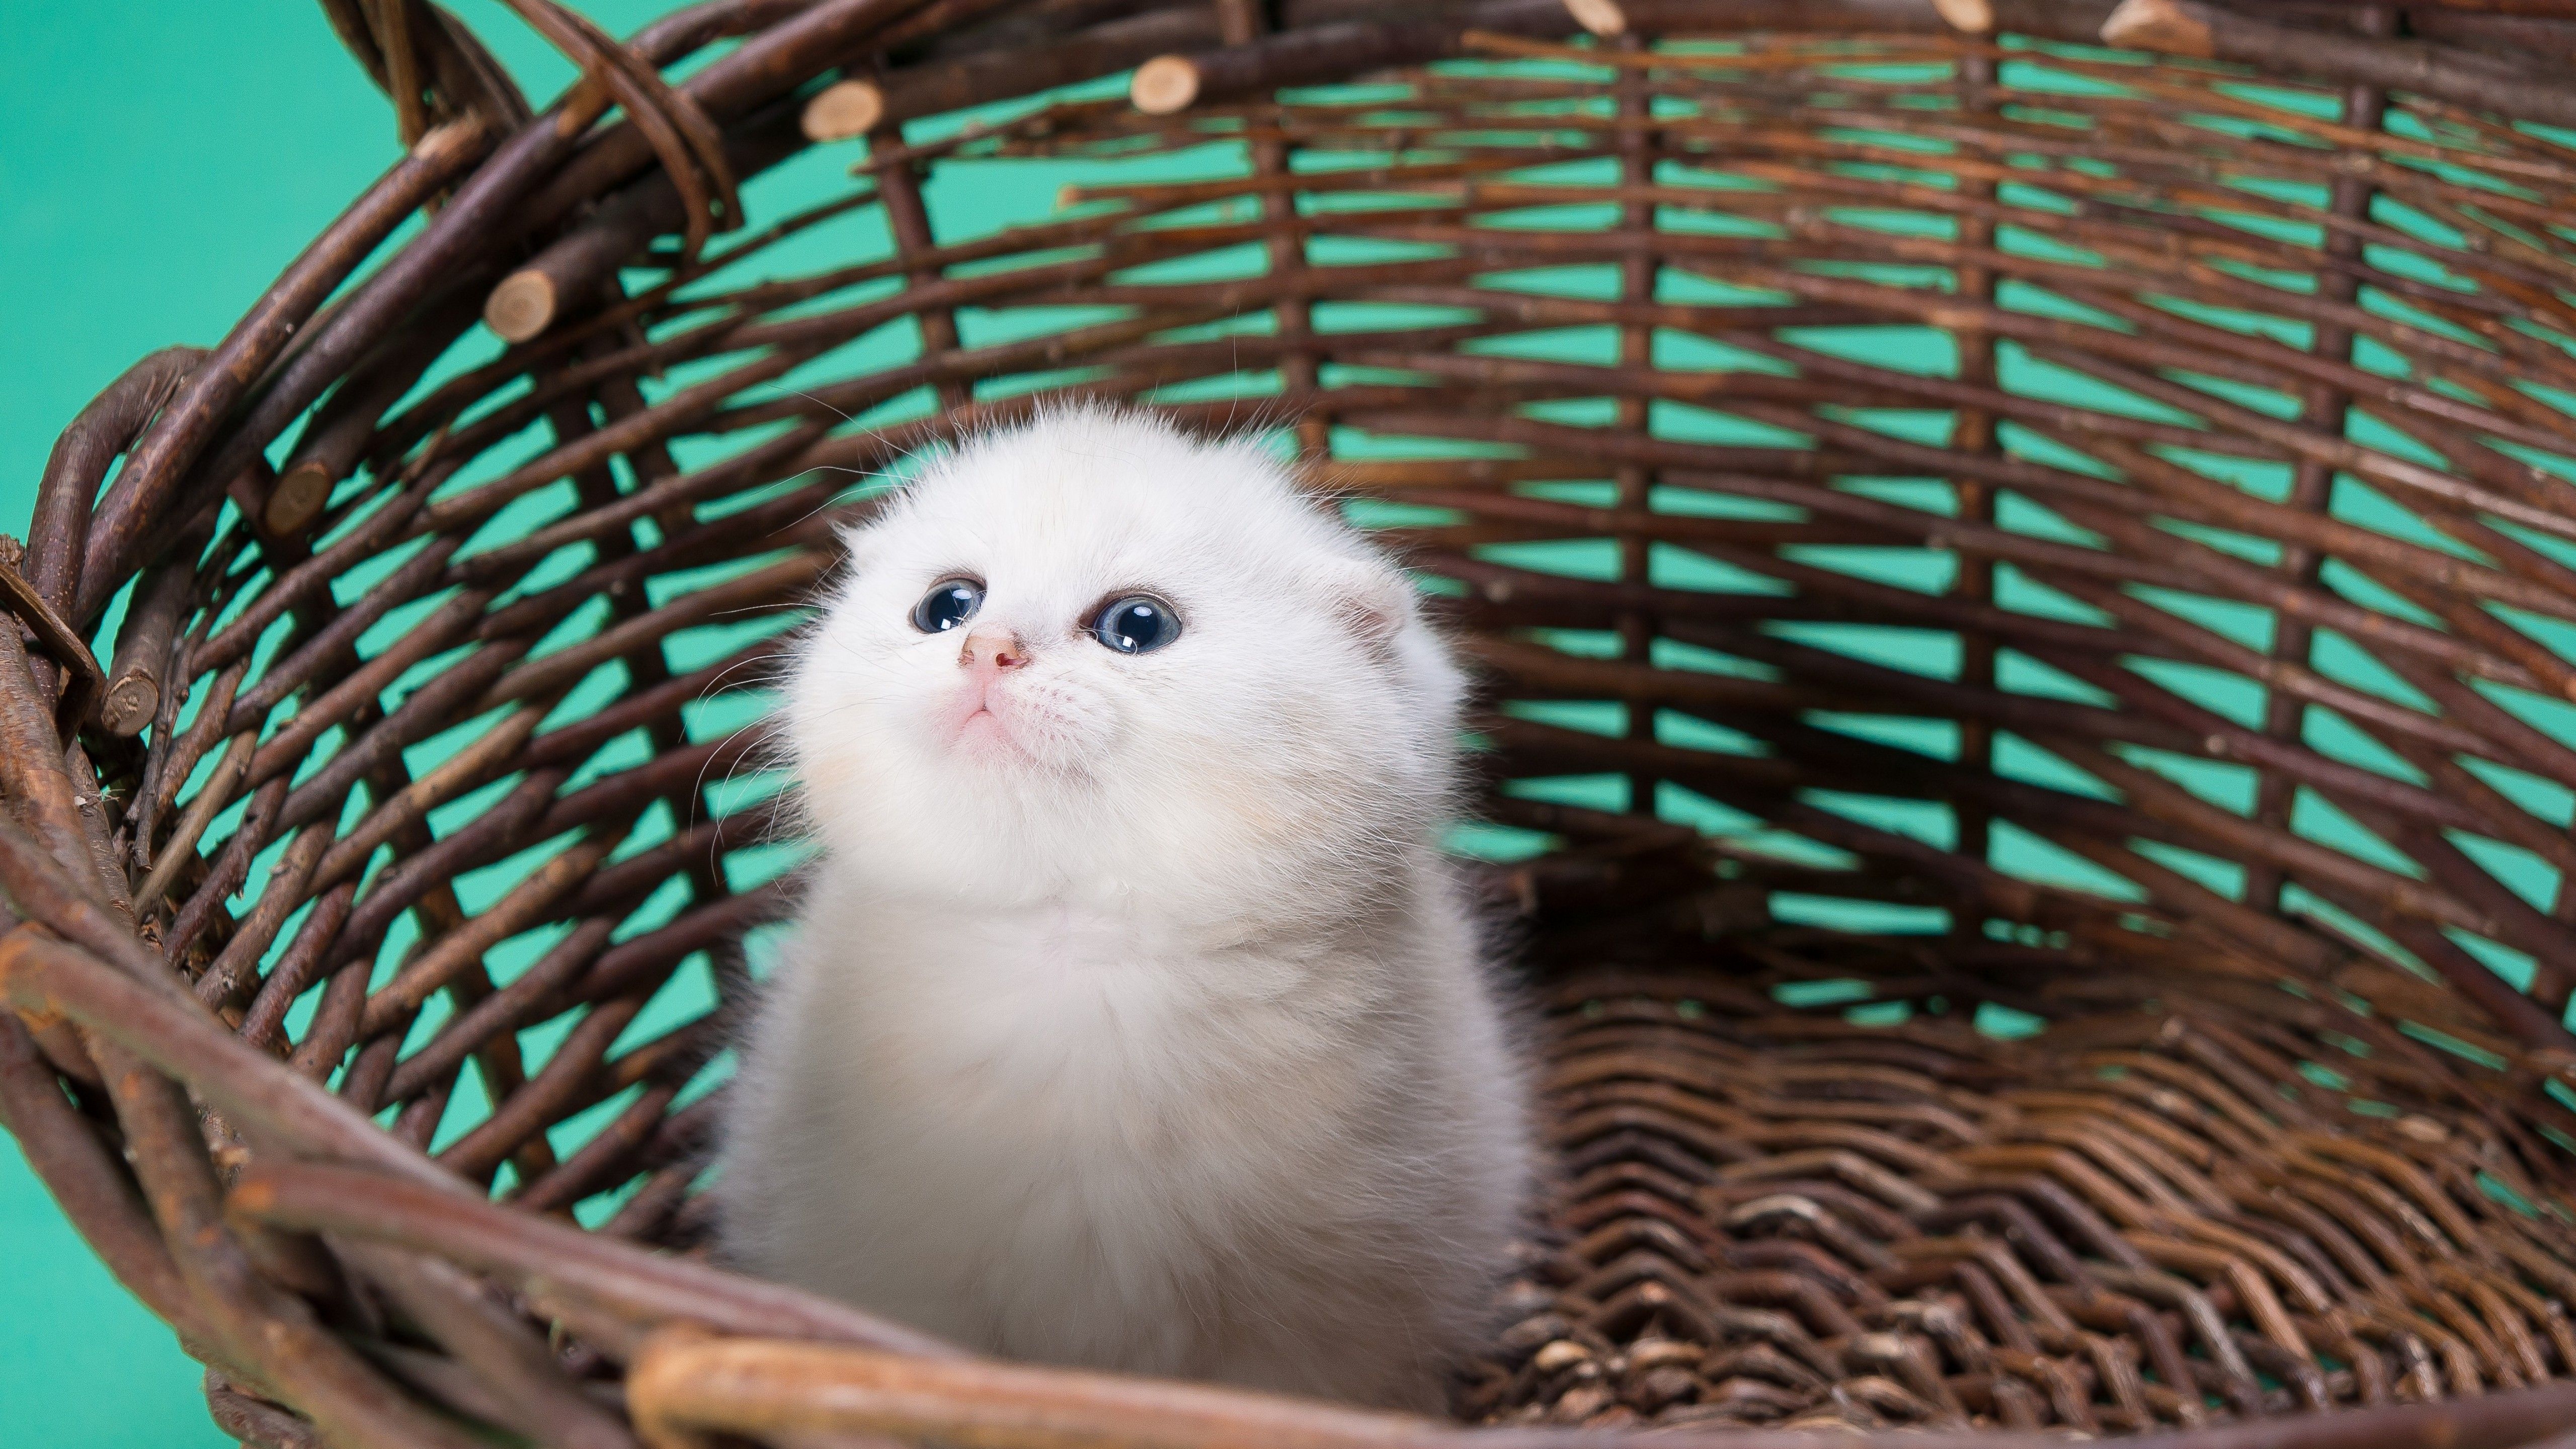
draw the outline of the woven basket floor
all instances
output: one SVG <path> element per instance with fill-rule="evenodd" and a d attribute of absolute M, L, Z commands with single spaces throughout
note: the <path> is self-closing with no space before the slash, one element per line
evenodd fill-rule
<path fill-rule="evenodd" d="M 1504 1295 L 1510 1325 L 1457 1402 L 1473 1420 L 1618 1426 L 1688 1422 L 1845 1429 L 2004 1427 L 2126 1433 L 2335 1406 L 2422 1402 L 2567 1377 L 2576 1364 L 2575 1247 L 2563 1195 L 2537 1188 L 2514 1167 L 2524 1135 L 2507 1105 L 2475 1089 L 2440 1050 L 2246 970 L 2160 971 L 2152 984 L 2106 976 L 2037 947 L 2009 967 L 2054 1019 L 2043 1033 L 2014 1039 L 1945 1004 L 1994 996 L 1973 985 L 2003 952 L 1779 928 L 1684 934 L 1632 961 L 1575 966 L 1546 985 L 1544 1095 L 1557 1162 L 1546 1240 Z"/>

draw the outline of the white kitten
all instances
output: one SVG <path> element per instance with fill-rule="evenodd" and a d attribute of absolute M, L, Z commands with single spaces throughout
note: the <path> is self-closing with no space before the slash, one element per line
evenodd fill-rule
<path fill-rule="evenodd" d="M 1413 1408 L 1439 1407 L 1445 1367 L 1471 1342 L 1524 1207 L 1531 1167 L 1525 1086 L 1486 984 L 1468 911 L 1431 838 L 1451 802 L 1460 677 L 1397 569 L 1314 505 L 1252 443 L 1200 444 L 1147 416 L 1084 409 L 965 443 L 849 541 L 855 562 L 795 661 L 785 720 L 824 861 L 744 1057 L 718 1190 L 727 1253 L 739 1263 L 1001 1356 L 1192 1378 Z"/>

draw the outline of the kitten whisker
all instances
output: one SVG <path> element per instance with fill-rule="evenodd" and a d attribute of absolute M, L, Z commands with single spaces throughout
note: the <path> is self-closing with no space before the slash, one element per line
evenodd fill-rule
<path fill-rule="evenodd" d="M 779 390 L 800 397 L 838 416 L 842 421 L 855 423 L 855 417 L 812 393 L 801 389 L 783 388 Z"/>

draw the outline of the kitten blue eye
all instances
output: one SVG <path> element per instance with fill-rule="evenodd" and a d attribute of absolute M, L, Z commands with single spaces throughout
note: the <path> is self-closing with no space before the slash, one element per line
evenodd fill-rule
<path fill-rule="evenodd" d="M 913 627 L 924 633 L 944 632 L 955 628 L 972 618 L 984 600 L 985 592 L 983 585 L 973 579 L 950 579 L 937 584 L 914 606 L 910 618 Z"/>
<path fill-rule="evenodd" d="M 1178 637 L 1182 627 L 1171 606 L 1149 595 L 1134 595 L 1115 600 L 1102 610 L 1090 628 L 1093 637 L 1104 646 L 1122 654 L 1144 653 L 1166 646 Z"/>

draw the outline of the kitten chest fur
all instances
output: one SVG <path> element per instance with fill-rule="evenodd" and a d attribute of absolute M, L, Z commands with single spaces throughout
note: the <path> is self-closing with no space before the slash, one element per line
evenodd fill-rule
<path fill-rule="evenodd" d="M 1223 1118 L 1205 1109 L 1220 1100 L 1229 1114 L 1258 1109 L 1259 1095 L 1242 1086 L 1356 1063 L 1346 1024 L 1372 1004 L 1373 986 L 1346 969 L 1336 975 L 1329 939 L 1244 943 L 1202 939 L 1169 923 L 1100 907 L 1050 902 L 974 914 L 964 921 L 927 912 L 907 928 L 875 915 L 873 930 L 889 937 L 889 952 L 939 960 L 937 971 L 846 972 L 836 986 L 851 997 L 826 1014 L 834 1020 L 871 1022 L 871 1040 L 848 1044 L 871 1089 L 947 1101 L 981 1141 L 1014 1143 L 1012 1155 L 1063 1155 L 1075 1166 L 1105 1152 L 1125 1161 L 1102 1166 L 1122 1171 L 1214 1132 Z M 1347 1104 L 1311 1099 L 1299 1106 L 1345 1115 Z"/>
<path fill-rule="evenodd" d="M 822 1284 L 920 1327 L 1013 1356 L 1314 1389 L 1353 1382 L 1351 1368 L 1297 1362 L 1313 1326 L 1346 1314 L 1377 1322 L 1371 1339 L 1456 1312 L 1376 1270 L 1402 1256 L 1400 1242 L 1460 1213 L 1445 1161 L 1463 1146 L 1413 1129 L 1425 1098 L 1441 1096 L 1440 1045 L 1402 1024 L 1429 1024 L 1443 1007 L 1419 987 L 1415 959 L 1441 955 L 1394 906 L 1354 902 L 1336 925 L 1236 941 L 1135 913 L 1055 902 L 972 913 L 845 896 L 824 901 L 807 928 L 818 940 L 871 942 L 864 954 L 791 966 L 751 1056 L 746 1116 L 799 1122 L 807 1150 L 790 1160 L 736 1168 L 821 1179 L 771 1195 L 816 1209 L 781 1235 L 801 1252 L 833 1244 Z M 1374 1397 L 1410 1396 L 1422 1373 L 1392 1354 L 1390 1384 Z"/>

